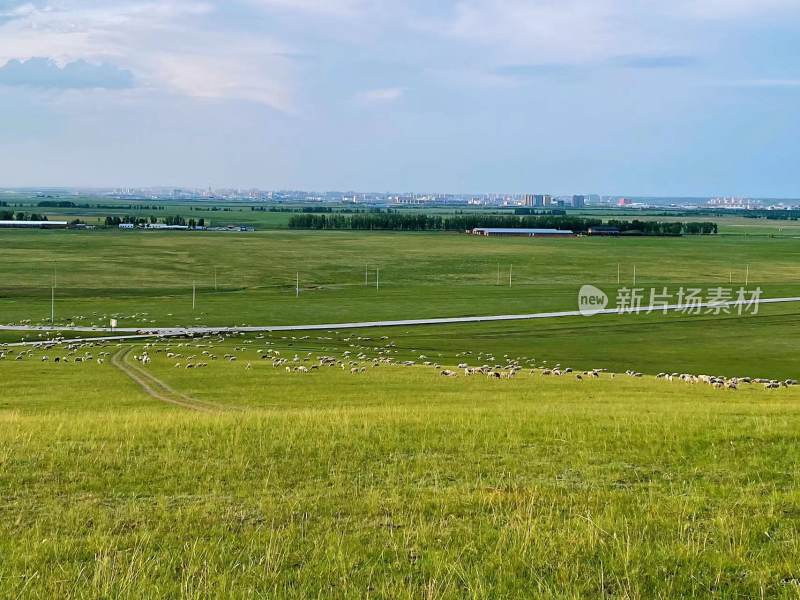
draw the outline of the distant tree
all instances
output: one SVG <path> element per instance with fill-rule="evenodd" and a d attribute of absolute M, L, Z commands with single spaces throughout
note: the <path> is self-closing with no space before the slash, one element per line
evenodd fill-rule
<path fill-rule="evenodd" d="M 182 225 L 186 225 L 186 222 L 182 216 L 178 215 L 168 216 L 165 219 L 165 224 L 169 226 Z"/>
<path fill-rule="evenodd" d="M 51 207 L 68 208 L 72 208 L 76 207 L 75 203 L 70 201 L 43 200 L 45 201 L 41 201 L 36 205 L 39 207 Z"/>

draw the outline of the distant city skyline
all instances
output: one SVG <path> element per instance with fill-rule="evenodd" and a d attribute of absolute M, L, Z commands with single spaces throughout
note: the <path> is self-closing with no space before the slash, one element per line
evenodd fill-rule
<path fill-rule="evenodd" d="M 451 0 L 435 3 L 405 0 L 0 0 L 0 187 L 193 187 L 316 190 L 439 190 L 444 193 L 599 194 L 662 197 L 711 197 L 798 198 L 800 188 L 795 166 L 800 129 L 800 59 L 795 48 L 800 29 L 800 4 L 794 0 L 678 0 L 668 3 L 642 3 L 635 0 Z"/>
<path fill-rule="evenodd" d="M 346 203 L 383 206 L 399 205 L 449 204 L 454 206 L 472 204 L 492 206 L 513 206 L 543 209 L 568 208 L 581 208 L 595 206 L 628 207 L 707 207 L 781 210 L 800 208 L 800 198 L 781 198 L 726 196 L 699 196 L 691 197 L 645 196 L 622 194 L 537 194 L 504 192 L 466 193 L 395 191 L 323 190 L 276 190 L 237 187 L 205 188 L 196 186 L 174 187 L 165 186 L 133 187 L 118 186 L 97 188 L 71 187 L 34 187 L 0 188 L 0 206 L 22 200 L 33 195 L 45 200 L 66 200 L 78 198 L 110 198 L 135 200 L 166 199 L 209 201 L 248 200 L 257 202 Z"/>

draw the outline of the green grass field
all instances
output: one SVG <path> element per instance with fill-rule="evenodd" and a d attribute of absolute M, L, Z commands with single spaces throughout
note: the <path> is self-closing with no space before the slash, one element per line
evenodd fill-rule
<path fill-rule="evenodd" d="M 56 316 L 59 324 L 106 325 L 115 314 L 120 326 L 261 325 L 331 323 L 373 320 L 525 313 L 577 309 L 577 293 L 583 283 L 597 284 L 615 294 L 619 264 L 623 284 L 632 285 L 633 264 L 637 269 L 637 287 L 668 288 L 673 294 L 681 287 L 742 286 L 749 263 L 751 287 L 762 286 L 765 297 L 800 296 L 800 240 L 762 237 L 736 237 L 607 239 L 585 238 L 552 240 L 492 239 L 453 234 L 263 232 L 252 234 L 201 234 L 137 232 L 9 232 L 1 233 L 6 244 L 0 290 L 0 322 L 49 322 L 53 273 L 57 271 Z M 663 370 L 701 370 L 784 377 L 796 375 L 790 349 L 800 344 L 800 304 L 761 308 L 760 315 L 743 318 L 671 315 L 578 318 L 544 321 L 424 328 L 390 332 L 404 348 L 432 347 L 449 356 L 465 350 L 520 353 L 571 362 L 583 368 L 639 369 L 653 374 Z M 299 271 L 302 292 L 295 298 L 295 277 Z M 197 285 L 196 310 L 192 312 L 192 283 Z M 508 270 L 513 265 L 513 287 L 508 287 Z M 381 286 L 375 289 L 375 272 L 379 267 Z M 9 341 L 21 336 L 6 334 Z"/>
<path fill-rule="evenodd" d="M 651 377 L 661 371 L 778 378 L 798 377 L 794 354 L 800 342 L 800 305 L 764 306 L 756 316 L 635 315 L 367 330 L 283 333 L 161 342 L 149 348 L 153 363 L 140 367 L 131 357 L 144 351 L 144 344 L 78 348 L 72 355 L 93 354 L 89 362 L 56 362 L 68 349 L 12 349 L 0 363 L 0 598 L 292 597 L 458 598 L 579 597 L 640 598 L 717 597 L 721 598 L 796 597 L 800 594 L 800 498 L 796 484 L 800 459 L 800 387 L 767 390 L 755 383 L 733 391 Z M 710 238 L 518 240 L 418 234 L 265 232 L 242 234 L 2 231 L 0 323 L 47 322 L 53 269 L 57 269 L 56 322 L 105 325 L 116 314 L 122 326 L 313 323 L 577 309 L 577 291 L 585 282 L 616 290 L 617 263 L 629 285 L 634 262 L 640 287 L 742 285 L 748 263 L 752 285 L 762 286 L 766 296 L 800 295 L 800 240 L 759 236 L 722 236 Z M 442 363 L 549 365 L 643 371 L 645 377 L 547 377 L 526 368 L 515 378 L 443 377 L 432 366 L 371 365 L 376 357 Z M 368 367 L 363 374 L 335 366 L 298 374 L 259 358 L 269 349 L 309 367 L 322 354 Z M 191 312 L 191 282 L 198 284 L 197 309 Z M 38 336 L 8 333 L 0 343 Z M 300 271 L 302 294 L 295 298 L 294 277 Z M 373 287 L 377 267 L 381 268 L 381 289 Z M 156 398 L 129 375 L 155 388 Z M 207 368 L 184 367 L 205 360 Z M 513 263 L 513 288 L 506 282 Z"/>

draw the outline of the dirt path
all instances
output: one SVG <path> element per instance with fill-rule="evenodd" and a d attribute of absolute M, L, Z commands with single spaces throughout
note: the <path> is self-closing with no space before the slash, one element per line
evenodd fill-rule
<path fill-rule="evenodd" d="M 123 348 L 112 356 L 111 363 L 136 383 L 149 395 L 157 400 L 192 410 L 204 412 L 219 412 L 221 408 L 213 404 L 194 399 L 175 390 L 167 384 L 150 373 L 130 362 L 128 358 L 132 348 Z"/>

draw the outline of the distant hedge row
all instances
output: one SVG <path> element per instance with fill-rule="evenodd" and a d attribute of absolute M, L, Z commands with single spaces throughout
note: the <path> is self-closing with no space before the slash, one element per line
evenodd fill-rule
<path fill-rule="evenodd" d="M 288 225 L 289 229 L 334 230 L 383 230 L 406 231 L 465 231 L 480 227 L 515 228 L 551 228 L 571 230 L 576 233 L 585 233 L 592 227 L 603 225 L 616 228 L 623 234 L 666 235 L 699 234 L 717 234 L 717 224 L 709 222 L 670 223 L 653 221 L 627 221 L 611 220 L 605 223 L 599 219 L 552 215 L 539 216 L 511 215 L 491 215 L 469 214 L 445 216 L 424 214 L 368 213 L 351 215 L 337 214 L 297 214 L 290 217 Z"/>
<path fill-rule="evenodd" d="M 647 235 L 708 235 L 718 233 L 718 227 L 716 223 L 712 222 L 674 222 L 640 221 L 636 220 L 630 221 L 610 220 L 605 223 L 605 226 L 617 228 L 622 233 L 641 233 Z"/>
<path fill-rule="evenodd" d="M 9 210 L 0 211 L 0 220 L 6 221 L 10 221 L 14 220 L 19 221 L 46 221 L 48 220 L 46 215 L 35 213 L 27 214 L 29 213 L 19 212 L 15 213 Z"/>

